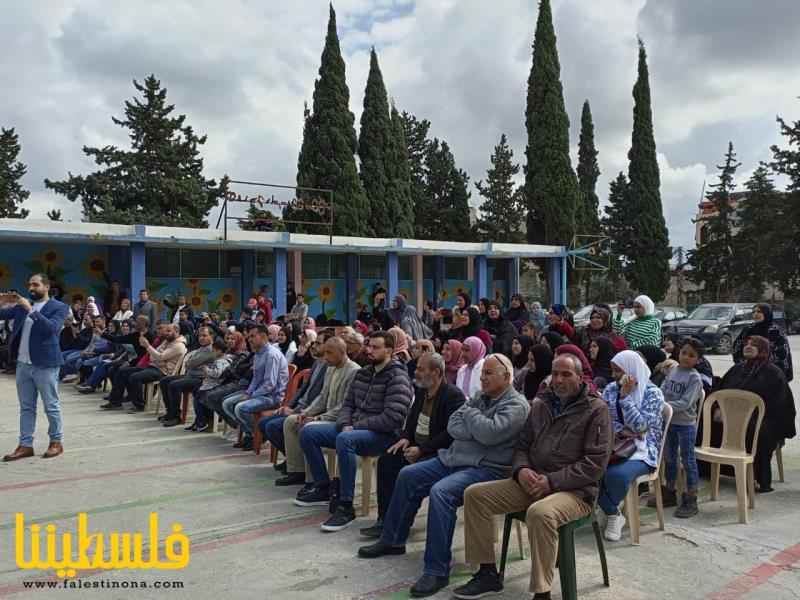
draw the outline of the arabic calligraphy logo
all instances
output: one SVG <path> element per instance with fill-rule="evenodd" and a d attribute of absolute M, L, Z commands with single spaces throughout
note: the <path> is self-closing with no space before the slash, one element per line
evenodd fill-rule
<path fill-rule="evenodd" d="M 184 569 L 190 562 L 190 540 L 182 531 L 182 525 L 176 522 L 172 526 L 172 533 L 164 539 L 163 550 L 166 561 L 162 561 L 159 555 L 159 535 L 158 514 L 154 512 L 149 515 L 149 559 L 144 558 L 143 534 L 110 532 L 107 540 L 103 533 L 88 533 L 87 513 L 78 513 L 78 537 L 74 541 L 72 532 L 61 533 L 61 558 L 58 558 L 56 525 L 52 524 L 45 525 L 45 559 L 41 557 L 41 524 L 30 524 L 30 559 L 25 559 L 25 518 L 23 513 L 15 513 L 15 550 L 17 566 L 22 569 L 55 569 L 58 578 L 75 577 L 79 570 L 144 569 L 171 570 Z M 73 552 L 73 541 L 77 550 L 77 559 Z"/>

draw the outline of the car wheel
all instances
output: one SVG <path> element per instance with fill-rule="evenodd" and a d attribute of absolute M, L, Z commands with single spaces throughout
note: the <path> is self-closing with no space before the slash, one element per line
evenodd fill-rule
<path fill-rule="evenodd" d="M 718 354 L 730 354 L 732 350 L 732 337 L 728 334 L 724 334 L 720 339 L 715 349 Z"/>

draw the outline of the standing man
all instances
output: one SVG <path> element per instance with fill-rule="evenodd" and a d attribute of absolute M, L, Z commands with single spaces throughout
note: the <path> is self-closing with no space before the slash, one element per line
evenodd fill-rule
<path fill-rule="evenodd" d="M 145 289 L 141 289 L 139 293 L 139 301 L 133 306 L 133 316 L 135 320 L 139 315 L 143 315 L 147 317 L 149 321 L 149 330 L 152 335 L 155 331 L 157 320 L 156 306 L 149 298 L 148 291 Z"/>
<path fill-rule="evenodd" d="M 70 310 L 67 305 L 49 297 L 50 282 L 46 274 L 34 274 L 29 281 L 29 294 L 33 303 L 15 293 L 0 298 L 4 304 L 16 304 L 0 310 L 0 320 L 14 319 L 10 343 L 11 355 L 17 357 L 16 381 L 20 412 L 20 428 L 19 445 L 12 453 L 4 456 L 3 460 L 7 462 L 34 456 L 33 437 L 36 422 L 37 396 L 41 396 L 49 423 L 48 431 L 50 443 L 42 458 L 51 458 L 63 453 L 62 439 L 63 435 L 61 411 L 58 393 L 58 372 L 63 362 L 59 346 L 59 334 Z"/>
<path fill-rule="evenodd" d="M 192 309 L 187 303 L 185 295 L 180 294 L 174 303 L 170 300 L 171 296 L 169 295 L 164 298 L 163 304 L 172 310 L 169 320 L 175 324 L 179 323 L 181 311 L 186 310 L 188 315 L 189 320 L 193 320 L 194 316 Z"/>

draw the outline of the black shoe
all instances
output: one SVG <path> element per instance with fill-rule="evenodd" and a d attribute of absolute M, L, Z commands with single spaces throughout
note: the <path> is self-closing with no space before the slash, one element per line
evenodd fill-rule
<path fill-rule="evenodd" d="M 676 491 L 665 486 L 661 486 L 663 503 L 663 508 L 674 507 L 678 505 L 678 501 Z M 648 494 L 647 506 L 651 508 L 657 508 L 655 494 Z"/>
<path fill-rule="evenodd" d="M 284 462 L 280 463 L 276 463 L 274 466 L 275 470 L 283 474 L 287 474 L 287 464 L 285 460 Z"/>
<path fill-rule="evenodd" d="M 197 431 L 197 426 L 196 422 L 184 428 L 185 431 Z"/>
<path fill-rule="evenodd" d="M 252 437 L 248 436 L 243 436 L 240 440 L 233 444 L 233 448 L 242 449 L 244 450 L 246 445 L 250 444 L 250 451 L 253 447 L 253 442 Z"/>
<path fill-rule="evenodd" d="M 311 483 L 311 487 L 307 489 L 306 487 L 302 488 L 298 493 L 294 501 L 295 506 L 309 506 L 324 505 L 328 505 L 330 498 L 330 493 L 329 486 L 318 486 Z"/>
<path fill-rule="evenodd" d="M 339 531 L 349 526 L 356 518 L 355 512 L 352 505 L 346 506 L 340 504 L 332 516 L 320 526 L 322 531 L 327 532 L 334 532 Z"/>
<path fill-rule="evenodd" d="M 755 491 L 756 493 L 760 494 L 773 492 L 775 488 L 769 487 L 763 487 L 759 486 Z"/>
<path fill-rule="evenodd" d="M 545 592 L 541 593 L 535 593 L 532 600 L 551 600 L 551 593 L 549 592 Z"/>
<path fill-rule="evenodd" d="M 204 423 L 206 424 L 197 425 L 195 430 L 198 432 L 205 432 L 209 430 L 210 429 L 210 425 L 208 423 Z"/>
<path fill-rule="evenodd" d="M 168 418 L 166 414 L 156 417 L 159 422 L 163 422 L 164 421 Z"/>
<path fill-rule="evenodd" d="M 91 386 L 85 385 L 81 385 L 77 387 L 77 391 L 82 394 L 88 394 L 93 393 L 95 392 L 95 388 Z"/>
<path fill-rule="evenodd" d="M 376 539 L 380 539 L 382 534 L 383 528 L 383 519 L 378 519 L 375 524 L 369 527 L 363 528 L 359 531 L 360 535 L 367 538 Z"/>
<path fill-rule="evenodd" d="M 281 487 L 296 485 L 301 485 L 305 483 L 305 472 L 290 472 L 283 477 L 276 480 L 275 485 Z"/>
<path fill-rule="evenodd" d="M 253 438 L 248 436 L 244 438 L 241 448 L 242 451 L 253 451 L 254 447 Z"/>
<path fill-rule="evenodd" d="M 433 595 L 449 585 L 449 577 L 440 577 L 429 575 L 422 575 L 410 589 L 410 593 L 411 597 L 420 598 Z"/>
<path fill-rule="evenodd" d="M 179 418 L 173 418 L 166 420 L 161 424 L 165 427 L 173 427 L 181 424 L 181 422 Z"/>
<path fill-rule="evenodd" d="M 144 412 L 145 408 L 144 406 L 138 405 L 133 405 L 131 409 L 128 412 L 128 414 L 134 414 L 142 412 Z"/>
<path fill-rule="evenodd" d="M 485 597 L 491 595 L 502 593 L 503 587 L 500 577 L 494 565 L 487 566 L 482 565 L 477 573 L 465 584 L 454 589 L 453 594 L 455 597 L 463 600 L 472 600 Z"/>
<path fill-rule="evenodd" d="M 120 404 L 116 404 L 112 402 L 108 402 L 108 403 L 101 405 L 100 408 L 106 410 L 120 410 L 124 407 Z"/>
<path fill-rule="evenodd" d="M 363 546 L 358 549 L 358 557 L 369 559 L 392 555 L 404 555 L 406 552 L 406 546 L 392 546 L 379 541 L 371 545 Z"/>
<path fill-rule="evenodd" d="M 110 393 L 103 395 L 103 400 L 110 401 L 111 399 L 111 395 Z"/>
<path fill-rule="evenodd" d="M 680 518 L 689 518 L 698 514 L 697 496 L 684 493 L 682 496 L 681 505 L 675 510 L 675 517 Z"/>

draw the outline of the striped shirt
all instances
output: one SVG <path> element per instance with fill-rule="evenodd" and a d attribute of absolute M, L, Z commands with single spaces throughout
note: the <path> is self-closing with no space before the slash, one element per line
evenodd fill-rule
<path fill-rule="evenodd" d="M 638 317 L 626 323 L 624 323 L 619 313 L 613 322 L 613 329 L 615 333 L 624 337 L 629 348 L 635 350 L 642 346 L 650 345 L 660 347 L 662 342 L 661 327 L 661 321 L 654 316 Z"/>

